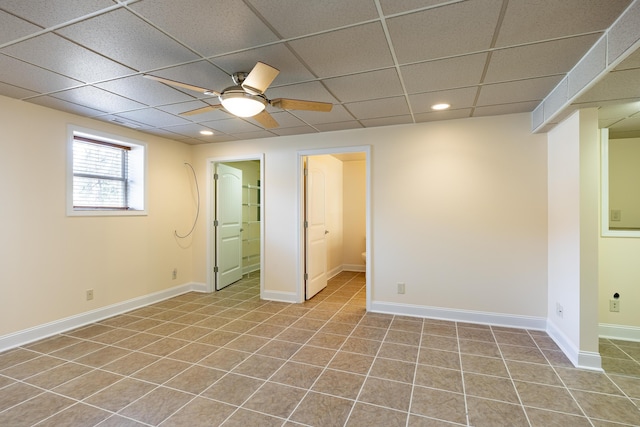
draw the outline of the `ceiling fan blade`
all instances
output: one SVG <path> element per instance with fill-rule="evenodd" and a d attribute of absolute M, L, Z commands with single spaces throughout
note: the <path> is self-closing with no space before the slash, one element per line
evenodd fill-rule
<path fill-rule="evenodd" d="M 216 91 L 187 84 L 172 80 L 156 76 L 145 74 L 143 74 L 143 77 L 153 80 L 157 81 L 173 86 L 182 88 L 209 95 L 219 96 L 221 94 Z"/>
<path fill-rule="evenodd" d="M 259 123 L 264 127 L 268 129 L 271 128 L 275 128 L 279 126 L 279 125 L 275 119 L 265 110 L 262 111 L 262 112 L 252 117 L 255 120 Z"/>
<path fill-rule="evenodd" d="M 222 104 L 217 104 L 215 105 L 211 105 L 192 110 L 186 111 L 179 114 L 182 116 L 195 115 L 222 108 Z"/>
<path fill-rule="evenodd" d="M 324 112 L 330 112 L 333 105 L 330 103 L 311 101 L 280 98 L 271 101 L 271 105 L 275 107 L 281 108 L 287 110 L 302 110 Z"/>
<path fill-rule="evenodd" d="M 279 73 L 279 70 L 267 64 L 260 62 L 258 62 L 240 85 L 249 93 L 256 95 L 263 94 Z"/>

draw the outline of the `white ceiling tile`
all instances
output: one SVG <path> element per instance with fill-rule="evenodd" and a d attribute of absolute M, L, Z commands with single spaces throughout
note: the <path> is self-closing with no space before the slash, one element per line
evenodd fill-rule
<path fill-rule="evenodd" d="M 455 89 L 443 91 L 433 92 L 411 95 L 409 96 L 409 100 L 413 113 L 432 112 L 431 106 L 435 104 L 444 103 L 450 104 L 452 110 L 465 108 L 473 106 L 473 102 L 477 92 L 477 88 L 473 87 L 471 88 Z"/>
<path fill-rule="evenodd" d="M 529 112 L 533 110 L 539 103 L 539 101 L 532 101 L 528 102 L 522 102 L 509 104 L 505 104 L 486 106 L 482 106 L 474 108 L 473 117 L 485 116 L 489 116 L 511 114 Z"/>
<path fill-rule="evenodd" d="M 490 48 L 493 35 L 497 24 L 502 2 L 491 0 L 473 0 L 388 19 L 387 23 L 396 55 L 400 64 L 404 64 L 432 59 L 482 51 Z"/>
<path fill-rule="evenodd" d="M 559 82 L 562 76 L 551 76 L 541 78 L 510 82 L 484 85 L 480 88 L 480 94 L 477 101 L 477 106 L 482 106 L 500 104 L 507 104 L 526 101 L 541 101 Z"/>
<path fill-rule="evenodd" d="M 155 25 L 160 27 L 170 35 L 190 47 L 203 56 L 211 56 L 231 51 L 249 48 L 278 40 L 277 36 L 241 1 L 232 1 L 228 0 L 211 2 L 210 0 L 154 0 L 135 3 L 130 7 Z"/>
<path fill-rule="evenodd" d="M 361 128 L 364 126 L 357 121 L 348 121 L 346 122 L 337 122 L 333 123 L 321 124 L 313 125 L 322 132 L 344 130 Z"/>
<path fill-rule="evenodd" d="M 315 77 L 296 57 L 284 44 L 278 44 L 217 57 L 210 61 L 230 74 L 241 71 L 250 72 L 258 61 L 266 63 L 278 69 L 280 72 L 272 84 L 272 86 L 295 83 L 303 81 L 313 80 Z M 231 78 L 228 85 L 232 84 Z"/>
<path fill-rule="evenodd" d="M 157 109 L 176 115 L 180 115 L 182 113 L 211 105 L 217 104 L 217 98 L 211 98 L 211 102 L 209 103 L 202 101 L 193 101 L 167 105 L 157 106 Z M 208 112 L 195 115 L 182 116 L 185 119 L 194 122 L 202 122 L 225 119 L 231 116 L 222 109 L 216 109 Z"/>
<path fill-rule="evenodd" d="M 634 68 L 640 68 L 640 50 L 636 50 L 636 51 L 632 53 L 619 64 L 616 66 L 615 70 L 624 70 Z"/>
<path fill-rule="evenodd" d="M 449 0 L 379 0 L 384 14 L 388 15 L 405 12 L 427 7 L 432 7 L 440 5 L 444 3 L 449 3 Z"/>
<path fill-rule="evenodd" d="M 356 74 L 323 80 L 323 82 L 332 93 L 342 102 L 348 102 L 359 101 L 368 99 L 383 98 L 400 95 L 404 92 L 395 68 L 388 69 Z"/>
<path fill-rule="evenodd" d="M 345 108 L 340 105 L 335 105 L 331 111 L 329 112 L 301 111 L 292 111 L 291 113 L 305 122 L 309 124 L 323 124 L 335 122 L 349 121 L 355 118 L 345 110 Z"/>
<path fill-rule="evenodd" d="M 34 91 L 29 90 L 8 84 L 0 82 L 0 95 L 18 99 L 26 98 L 32 96 L 39 94 Z"/>
<path fill-rule="evenodd" d="M 484 82 L 489 83 L 522 79 L 567 73 L 597 40 L 599 35 L 588 35 L 584 36 L 542 43 L 498 50 L 493 52 Z"/>
<path fill-rule="evenodd" d="M 201 124 L 189 123 L 191 124 L 186 124 L 174 126 L 164 126 L 161 128 L 167 131 L 185 136 L 194 138 L 198 138 L 201 136 L 200 131 L 205 130 L 213 131 L 213 129 Z"/>
<path fill-rule="evenodd" d="M 194 99 L 194 97 L 165 85 L 138 75 L 101 83 L 96 86 L 113 93 L 136 100 L 150 106 L 190 101 Z"/>
<path fill-rule="evenodd" d="M 270 131 L 266 130 L 259 130 L 261 131 L 251 132 L 239 132 L 234 134 L 235 137 L 240 140 L 244 140 L 257 139 L 264 138 L 275 137 L 276 135 Z"/>
<path fill-rule="evenodd" d="M 200 123 L 213 129 L 220 132 L 231 134 L 238 132 L 248 132 L 257 131 L 260 129 L 252 124 L 238 117 Z"/>
<path fill-rule="evenodd" d="M 563 37 L 595 31 L 602 31 L 609 27 L 630 3 L 631 0 L 550 0 L 509 0 L 504 19 L 498 35 L 496 46 L 501 47 Z"/>
<path fill-rule="evenodd" d="M 626 118 L 638 113 L 640 110 L 640 101 L 636 101 L 638 102 L 634 102 L 605 106 L 598 109 L 598 115 L 599 119 L 604 120 L 610 120 L 612 119 L 616 121 L 622 118 Z"/>
<path fill-rule="evenodd" d="M 366 127 L 373 127 L 395 125 L 408 124 L 413 123 L 412 115 L 404 115 L 402 116 L 390 116 L 381 118 L 369 119 L 364 119 L 359 121 Z"/>
<path fill-rule="evenodd" d="M 582 103 L 598 101 L 621 100 L 631 101 L 635 99 L 640 99 L 640 69 L 630 69 L 632 70 L 617 71 L 611 72 L 606 79 L 594 85 L 590 90 L 575 101 L 577 103 Z"/>
<path fill-rule="evenodd" d="M 80 85 L 80 81 L 74 80 L 43 69 L 16 59 L 0 54 L 0 81 L 10 82 L 15 86 L 32 91 L 43 93 L 52 92 L 63 89 Z"/>
<path fill-rule="evenodd" d="M 97 12 L 106 8 L 112 7 L 116 4 L 110 0 L 48 0 L 44 1 L 30 0 L 2 0 L 1 8 L 20 17 L 43 27 L 49 27 L 67 22 L 71 20 L 79 18 L 87 14 Z"/>
<path fill-rule="evenodd" d="M 27 100 L 29 102 L 50 108 L 75 114 L 92 117 L 95 116 L 103 115 L 104 111 L 95 110 L 81 105 L 55 98 L 52 96 L 40 96 Z"/>
<path fill-rule="evenodd" d="M 122 8 L 112 12 L 98 16 L 58 30 L 60 34 L 95 51 L 100 52 L 104 55 L 126 66 L 142 71 L 194 60 L 199 57 L 128 11 Z"/>
<path fill-rule="evenodd" d="M 415 115 L 415 120 L 417 123 L 434 121 L 447 120 L 467 118 L 471 116 L 471 109 L 462 109 L 458 110 L 452 110 L 440 111 L 421 113 Z"/>
<path fill-rule="evenodd" d="M 291 41 L 290 44 L 295 51 L 318 77 L 332 77 L 342 74 L 359 72 L 392 66 L 393 62 L 383 29 L 379 22 L 373 23 Z"/>
<path fill-rule="evenodd" d="M 286 98 L 315 101 L 321 102 L 336 103 L 337 101 L 323 85 L 319 82 L 309 82 L 286 86 L 270 88 L 266 93 L 269 99 Z"/>
<path fill-rule="evenodd" d="M 290 38 L 323 31 L 377 18 L 378 16 L 374 2 L 370 0 L 331 0 L 313 1 L 283 0 L 275 2 L 271 0 L 248 0 L 260 14 L 266 18 L 279 34 L 285 38 Z"/>
<path fill-rule="evenodd" d="M 132 70 L 67 40 L 51 33 L 47 33 L 4 48 L 2 52 L 6 54 L 72 78 L 88 83 L 94 82 L 132 73 Z"/>
<path fill-rule="evenodd" d="M 410 113 L 405 96 L 400 96 L 400 97 L 363 101 L 345 104 L 345 108 L 347 108 L 356 119 L 365 119 L 378 118 L 386 116 L 405 115 Z"/>
<path fill-rule="evenodd" d="M 108 112 L 118 112 L 137 109 L 145 107 L 144 104 L 128 99 L 92 86 L 87 86 L 56 93 L 55 97 L 61 99 L 101 111 Z"/>
<path fill-rule="evenodd" d="M 317 133 L 317 130 L 310 126 L 300 126 L 298 127 L 287 127 L 285 128 L 281 127 L 270 130 L 275 134 L 281 136 L 297 135 L 304 134 Z"/>
<path fill-rule="evenodd" d="M 0 10 L 0 28 L 3 28 L 0 32 L 0 45 L 36 32 L 41 30 L 41 28 L 21 19 L 4 12 Z"/>
<path fill-rule="evenodd" d="M 611 130 L 618 132 L 622 132 L 638 130 L 640 129 L 640 117 L 632 117 L 617 123 L 610 127 Z"/>
<path fill-rule="evenodd" d="M 481 82 L 483 73 L 488 54 L 482 53 L 483 54 L 468 55 L 454 58 L 425 62 L 401 67 L 401 71 L 407 92 L 414 93 L 477 85 Z"/>
<path fill-rule="evenodd" d="M 214 90 L 220 92 L 226 87 L 233 85 L 232 77 L 207 61 L 205 60 L 149 72 L 149 74 L 207 89 Z M 205 97 L 211 97 L 186 89 L 177 88 L 192 96 Z M 164 84 L 158 82 L 156 84 Z"/>
<path fill-rule="evenodd" d="M 117 116 L 138 122 L 143 123 L 152 127 L 160 127 L 190 123 L 189 121 L 174 115 L 152 108 L 147 108 L 145 109 L 119 113 Z"/>

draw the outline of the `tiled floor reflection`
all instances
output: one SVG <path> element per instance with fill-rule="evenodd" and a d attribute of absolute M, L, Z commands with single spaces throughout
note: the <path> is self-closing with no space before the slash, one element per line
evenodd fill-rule
<path fill-rule="evenodd" d="M 545 332 L 366 313 L 364 274 L 343 272 L 309 303 L 293 304 L 259 301 L 258 279 L 248 278 L 214 294 L 187 294 L 0 354 L 0 426 L 218 426 L 477 426 L 579 426 L 606 427 L 640 425 L 640 344 L 601 340 L 603 361 L 607 374 L 574 369 Z"/>

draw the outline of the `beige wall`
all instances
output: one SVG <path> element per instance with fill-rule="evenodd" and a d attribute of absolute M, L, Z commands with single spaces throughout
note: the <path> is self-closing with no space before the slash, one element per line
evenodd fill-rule
<path fill-rule="evenodd" d="M 264 290 L 296 295 L 300 284 L 300 222 L 299 151 L 337 147 L 371 146 L 372 265 L 372 300 L 487 312 L 547 317 L 547 200 L 546 135 L 531 135 L 529 114 L 513 115 L 283 137 L 193 146 L 200 177 L 206 176 L 206 158 L 265 154 L 265 245 Z M 194 244 L 194 280 L 206 281 L 206 240 L 201 220 Z M 406 282 L 406 295 L 397 295 L 396 282 Z"/>
<path fill-rule="evenodd" d="M 190 229 L 195 213 L 195 195 L 191 171 L 182 163 L 191 161 L 191 150 L 187 145 L 0 96 L 0 195 L 0 234 L 2 238 L 0 248 L 0 336 L 166 289 L 190 281 L 193 277 L 191 239 L 176 240 L 174 230 L 184 234 Z M 65 208 L 66 192 L 66 148 L 68 123 L 138 140 L 148 143 L 148 215 L 139 217 L 67 217 Z M 85 301 L 85 289 L 94 289 L 94 301 Z M 170 279 L 173 268 L 178 268 L 178 280 Z"/>
<path fill-rule="evenodd" d="M 621 211 L 620 221 L 613 221 L 610 214 L 610 228 L 635 229 L 640 229 L 640 192 L 637 187 L 640 182 L 640 138 L 630 138 L 626 139 L 610 139 L 608 146 L 609 168 L 609 209 Z"/>

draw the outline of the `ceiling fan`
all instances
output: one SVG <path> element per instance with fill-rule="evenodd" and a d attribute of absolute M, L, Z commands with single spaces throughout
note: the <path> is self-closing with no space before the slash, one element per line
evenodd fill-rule
<path fill-rule="evenodd" d="M 264 93 L 279 73 L 278 69 L 259 61 L 250 72 L 237 72 L 232 75 L 234 86 L 227 87 L 221 92 L 151 75 L 143 74 L 144 77 L 170 85 L 218 97 L 220 104 L 212 105 L 184 112 L 180 115 L 191 115 L 203 113 L 213 110 L 223 108 L 230 113 L 239 117 L 251 117 L 266 128 L 273 128 L 278 127 L 278 123 L 265 109 L 267 105 L 287 110 L 302 110 L 322 112 L 329 112 L 333 108 L 331 103 L 281 98 L 271 100 L 266 97 Z"/>

